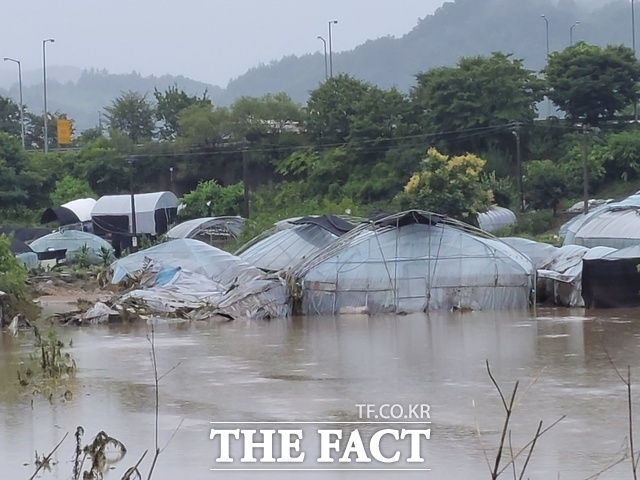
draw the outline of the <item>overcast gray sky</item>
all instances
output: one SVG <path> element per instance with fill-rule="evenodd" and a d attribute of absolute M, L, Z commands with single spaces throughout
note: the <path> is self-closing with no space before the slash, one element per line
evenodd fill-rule
<path fill-rule="evenodd" d="M 350 49 L 368 40 L 387 35 L 400 36 L 413 28 L 418 19 L 432 13 L 443 4 L 442 0 L 133 0 L 30 0 L 3 0 L 0 34 L 0 57 L 9 56 L 22 60 L 24 69 L 40 68 L 42 61 L 42 39 L 52 37 L 56 43 L 47 45 L 47 65 L 105 68 L 114 73 L 137 71 L 143 74 L 181 74 L 191 78 L 224 86 L 230 78 L 236 77 L 261 62 L 268 63 L 285 55 L 315 52 L 323 47 L 317 35 L 327 36 L 329 20 L 336 19 L 340 22 L 332 28 L 334 51 Z"/>
<path fill-rule="evenodd" d="M 1 0 L 0 57 L 9 56 L 22 60 L 24 70 L 39 69 L 42 63 L 42 39 L 55 38 L 55 43 L 47 46 L 47 65 L 105 68 L 114 73 L 137 71 L 145 75 L 180 74 L 194 79 L 225 86 L 228 80 L 238 76 L 260 63 L 268 63 L 285 55 L 312 53 L 323 48 L 317 35 L 327 36 L 328 21 L 336 18 L 339 22 L 333 29 L 334 51 L 348 50 L 368 40 L 387 35 L 400 36 L 412 29 L 420 18 L 432 13 L 443 4 L 443 0 L 107 0 Z M 602 3 L 607 0 L 577 0 L 581 3 Z M 0 69 L 9 69 L 11 65 L 0 61 Z"/>

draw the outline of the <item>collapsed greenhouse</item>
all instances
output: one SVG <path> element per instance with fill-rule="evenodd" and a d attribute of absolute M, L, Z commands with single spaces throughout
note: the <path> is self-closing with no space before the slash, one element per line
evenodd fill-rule
<path fill-rule="evenodd" d="M 407 211 L 360 225 L 294 267 L 289 274 L 289 279 L 295 286 L 293 294 L 297 309 L 301 314 L 376 313 L 406 313 L 432 310 L 525 309 L 531 306 L 535 300 L 535 270 L 530 260 L 506 244 L 478 229 L 442 216 L 422 211 Z"/>
<path fill-rule="evenodd" d="M 200 241 L 192 239 L 177 239 L 157 245 L 148 249 L 129 255 L 114 262 L 111 266 L 113 272 L 112 283 L 119 283 L 127 277 L 134 277 L 150 261 L 154 261 L 160 264 L 176 267 L 181 269 L 200 274 L 226 287 L 230 286 L 234 283 L 246 281 L 262 276 L 262 272 L 258 269 L 239 258 L 229 253 Z"/>

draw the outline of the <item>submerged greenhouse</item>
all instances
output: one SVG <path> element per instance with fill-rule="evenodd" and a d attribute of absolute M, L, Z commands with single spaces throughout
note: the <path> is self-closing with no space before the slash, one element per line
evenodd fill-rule
<path fill-rule="evenodd" d="M 640 195 L 636 193 L 620 201 L 606 203 L 595 208 L 586 215 L 578 215 L 563 225 L 560 230 L 560 235 L 563 239 L 563 245 L 580 245 L 590 248 L 598 246 L 605 246 L 620 249 L 640 244 Z"/>
<path fill-rule="evenodd" d="M 265 271 L 280 271 L 289 269 L 315 253 L 328 246 L 341 236 L 354 228 L 354 224 L 340 217 L 333 215 L 323 215 L 325 216 L 290 219 L 285 224 L 277 225 L 265 235 L 257 238 L 241 248 L 236 254 L 249 263 Z"/>
<path fill-rule="evenodd" d="M 296 285 L 295 295 L 296 307 L 302 314 L 370 313 L 404 313 L 434 310 L 500 310 L 529 308 L 535 300 L 535 270 L 530 260 L 511 247 L 481 230 L 442 216 L 422 211 L 410 211 L 392 215 L 358 226 L 292 269 L 289 280 Z"/>

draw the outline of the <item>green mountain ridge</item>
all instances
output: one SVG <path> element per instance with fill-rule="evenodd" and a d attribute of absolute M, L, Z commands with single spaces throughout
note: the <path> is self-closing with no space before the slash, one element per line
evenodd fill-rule
<path fill-rule="evenodd" d="M 538 70 L 544 65 L 546 56 L 546 39 L 544 13 L 549 22 L 549 42 L 551 51 L 560 50 L 569 45 L 571 27 L 576 20 L 581 21 L 573 30 L 573 42 L 583 40 L 597 45 L 618 44 L 631 45 L 631 21 L 629 1 L 617 0 L 596 8 L 571 0 L 457 0 L 446 3 L 431 15 L 426 16 L 409 32 L 401 37 L 386 37 L 370 40 L 352 50 L 334 53 L 334 73 L 346 73 L 365 80 L 384 88 L 395 86 L 406 92 L 414 83 L 415 74 L 437 66 L 454 64 L 463 56 L 487 55 L 495 51 L 511 53 L 517 58 L 522 58 L 529 69 Z M 324 59 L 322 54 L 291 55 L 274 62 L 257 66 L 229 82 L 226 89 L 180 76 L 165 75 L 144 77 L 139 74 L 111 74 L 104 70 L 84 70 L 77 80 L 60 83 L 52 79 L 49 84 L 49 110 L 64 112 L 76 121 L 77 130 L 82 130 L 96 125 L 104 107 L 123 91 L 131 90 L 152 95 L 154 87 L 162 90 L 173 84 L 191 94 L 201 94 L 206 89 L 214 104 L 227 106 L 240 96 L 261 96 L 267 93 L 287 92 L 295 102 L 304 102 L 310 92 L 324 80 Z M 42 83 L 24 88 L 25 102 L 33 112 L 42 111 Z M 0 89 L 0 94 L 17 98 L 17 84 L 9 90 Z"/>

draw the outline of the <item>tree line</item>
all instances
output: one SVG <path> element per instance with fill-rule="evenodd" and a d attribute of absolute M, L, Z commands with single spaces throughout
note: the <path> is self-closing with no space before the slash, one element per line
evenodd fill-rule
<path fill-rule="evenodd" d="M 640 67 L 631 49 L 623 46 L 599 47 L 580 42 L 562 51 L 552 53 L 541 73 L 524 68 L 523 61 L 505 53 L 463 58 L 453 67 L 439 67 L 417 74 L 410 92 L 381 88 L 345 74 L 330 78 L 311 92 L 305 105 L 298 105 L 285 94 L 238 98 L 230 107 L 215 106 L 206 93 L 192 96 L 175 86 L 149 95 L 131 91 L 122 93 L 105 108 L 104 126 L 83 131 L 76 137 L 74 151 L 28 154 L 19 148 L 19 108 L 7 97 L 0 100 L 0 204 L 4 213 L 26 214 L 79 194 L 98 195 L 128 191 L 129 156 L 135 156 L 135 181 L 137 190 L 172 189 L 178 193 L 197 192 L 190 196 L 189 214 L 242 214 L 241 181 L 252 191 L 252 210 L 282 215 L 298 212 L 368 212 L 409 206 L 427 208 L 462 218 L 487 209 L 493 202 L 512 207 L 517 196 L 514 131 L 520 136 L 525 169 L 525 201 L 533 208 L 546 208 L 579 194 L 582 166 L 580 128 L 583 124 L 601 131 L 591 134 L 589 160 L 592 185 L 597 188 L 609 180 L 637 178 L 640 171 L 640 144 L 636 130 L 624 120 L 633 117 Z M 563 113 L 539 123 L 537 107 L 546 95 Z M 35 135 L 27 144 L 35 149 L 41 145 Z"/>

